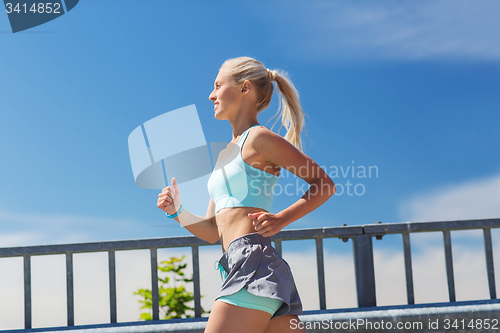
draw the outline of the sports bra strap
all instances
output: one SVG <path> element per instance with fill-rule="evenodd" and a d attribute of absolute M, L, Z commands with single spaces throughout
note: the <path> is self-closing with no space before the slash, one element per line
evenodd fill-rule
<path fill-rule="evenodd" d="M 257 124 L 249 128 L 243 133 L 238 142 L 237 145 L 241 148 L 245 141 L 251 128 L 256 127 L 254 126 L 258 126 L 261 124 Z"/>

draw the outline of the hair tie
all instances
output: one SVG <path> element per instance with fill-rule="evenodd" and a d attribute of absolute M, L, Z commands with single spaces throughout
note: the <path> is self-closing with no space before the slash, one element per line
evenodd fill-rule
<path fill-rule="evenodd" d="M 277 74 L 276 70 L 273 70 L 267 69 L 268 73 L 268 77 L 269 77 L 271 81 L 276 81 Z"/>

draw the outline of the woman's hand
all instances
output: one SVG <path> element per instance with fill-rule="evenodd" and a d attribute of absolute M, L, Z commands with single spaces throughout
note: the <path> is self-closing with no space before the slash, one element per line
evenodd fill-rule
<path fill-rule="evenodd" d="M 276 234 L 283 228 L 286 226 L 284 219 L 273 214 L 266 212 L 257 212 L 255 213 L 249 213 L 248 216 L 253 220 L 253 224 L 257 232 L 263 236 L 266 237 L 272 236 Z"/>
<path fill-rule="evenodd" d="M 167 213 L 171 215 L 175 214 L 180 208 L 181 204 L 181 197 L 180 190 L 177 183 L 175 178 L 173 177 L 171 181 L 172 186 L 168 186 L 163 188 L 162 192 L 158 195 L 157 207 Z"/>

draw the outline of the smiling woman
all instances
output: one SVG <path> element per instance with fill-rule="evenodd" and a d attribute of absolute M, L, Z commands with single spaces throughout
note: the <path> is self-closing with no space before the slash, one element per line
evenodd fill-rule
<path fill-rule="evenodd" d="M 221 67 L 209 98 L 214 104 L 214 115 L 217 120 L 229 120 L 233 129 L 232 140 L 222 152 L 208 182 L 208 189 L 211 197 L 205 217 L 195 216 L 182 207 L 181 193 L 174 177 L 171 185 L 164 188 L 158 199 L 157 206 L 199 238 L 213 243 L 220 239 L 224 253 L 216 263 L 216 268 L 220 270 L 223 284 L 211 312 L 205 332 L 238 332 L 247 333 L 302 331 L 291 327 L 291 322 L 300 322 L 298 315 L 302 314 L 302 304 L 289 266 L 272 246 L 269 238 L 294 221 L 304 216 L 324 203 L 335 191 L 335 185 L 322 168 L 302 152 L 300 134 L 304 124 L 304 117 L 297 92 L 288 76 L 280 71 L 266 69 L 263 64 L 252 58 L 243 57 L 227 60 Z M 276 214 L 270 213 L 274 194 L 271 190 L 277 183 L 282 167 L 289 171 L 302 170 L 297 175 L 311 185 L 307 192 L 294 204 Z M 257 115 L 269 106 L 273 93 L 273 82 L 275 81 L 281 98 L 281 120 L 287 131 L 284 138 L 258 123 Z"/>

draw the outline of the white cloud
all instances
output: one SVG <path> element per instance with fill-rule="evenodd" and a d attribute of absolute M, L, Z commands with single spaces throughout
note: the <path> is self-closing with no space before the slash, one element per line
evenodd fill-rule
<path fill-rule="evenodd" d="M 435 58 L 441 59 L 458 58 L 500 60 L 500 35 L 493 32 L 500 30 L 500 21 L 497 16 L 500 11 L 500 1 L 459 1 L 427 0 L 410 2 L 392 1 L 362 1 L 350 2 L 310 1 L 292 8 L 289 14 L 294 17 L 293 25 L 301 28 L 296 35 L 297 51 L 302 52 L 307 51 L 307 56 L 328 59 L 341 57 L 350 59 L 355 58 L 410 59 Z M 283 25 L 290 29 L 295 29 L 286 24 L 291 21 L 288 15 L 276 15 L 272 13 L 271 19 L 281 18 Z"/>
<path fill-rule="evenodd" d="M 418 194 L 404 201 L 400 207 L 400 215 L 403 221 L 434 221 L 497 218 L 500 218 L 500 175 L 495 175 L 490 177 L 480 179 L 470 180 L 459 183 L 432 189 L 425 193 Z"/>
<path fill-rule="evenodd" d="M 11 247 L 23 245 L 33 244 L 37 244 L 40 240 L 40 235 L 36 233 L 32 232 L 13 232 L 9 233 L 2 233 L 0 236 L 0 247 Z"/>

